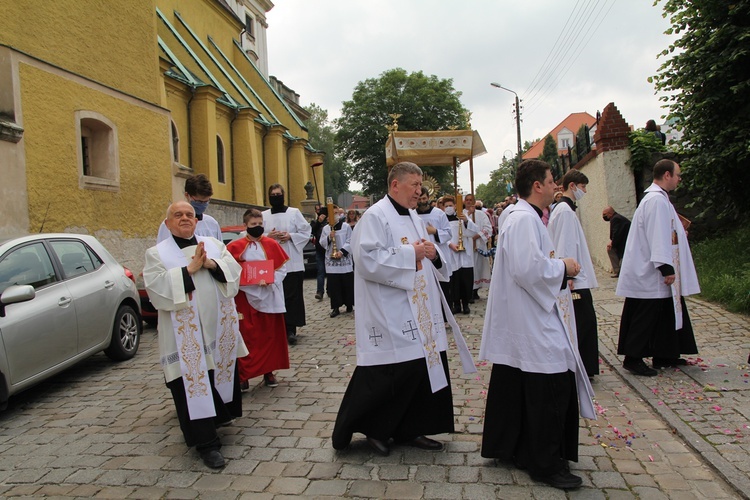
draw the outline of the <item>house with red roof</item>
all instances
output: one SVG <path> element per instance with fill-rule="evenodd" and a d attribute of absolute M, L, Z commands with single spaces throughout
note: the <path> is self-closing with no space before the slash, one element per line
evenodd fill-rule
<path fill-rule="evenodd" d="M 576 135 L 581 125 L 588 125 L 591 142 L 593 148 L 593 139 L 596 128 L 596 118 L 586 112 L 579 112 L 577 113 L 572 113 L 561 122 L 540 140 L 534 143 L 532 147 L 522 155 L 523 159 L 536 159 L 541 157 L 543 151 L 545 139 L 547 135 L 551 135 L 556 141 L 559 155 L 567 154 L 569 147 L 574 149 L 575 143 Z"/>

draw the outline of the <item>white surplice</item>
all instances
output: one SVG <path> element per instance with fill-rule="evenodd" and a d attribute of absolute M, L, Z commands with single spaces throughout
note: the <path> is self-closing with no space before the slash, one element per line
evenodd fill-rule
<path fill-rule="evenodd" d="M 336 246 L 338 251 L 345 251 L 347 254 L 338 259 L 331 258 L 333 245 L 329 241 L 329 237 L 331 233 L 331 226 L 327 224 L 322 228 L 320 239 L 320 245 L 326 250 L 325 255 L 325 265 L 327 274 L 344 274 L 353 272 L 353 261 L 351 253 L 351 245 L 352 229 L 345 221 L 339 230 L 335 231 Z"/>
<path fill-rule="evenodd" d="M 462 234 L 463 245 L 465 250 L 460 252 L 456 252 L 449 249 L 452 259 L 454 271 L 461 268 L 473 268 L 474 265 L 472 237 L 478 232 L 478 228 L 471 219 L 468 219 L 462 230 L 459 231 L 459 225 L 462 222 L 458 219 L 449 221 L 452 232 L 452 243 L 458 245 L 460 231 Z"/>
<path fill-rule="evenodd" d="M 470 373 L 476 370 L 465 342 L 446 303 L 438 283 L 442 277 L 428 259 L 422 259 L 422 270 L 417 270 L 413 243 L 427 237 L 424 225 L 412 209 L 407 217 L 399 215 L 389 198 L 385 197 L 367 210 L 357 225 L 352 237 L 352 249 L 355 265 L 355 302 L 358 306 L 355 319 L 357 362 L 361 366 L 386 365 L 422 358 L 426 360 L 433 392 L 447 385 L 439 353 L 448 349 L 448 344 L 441 305 L 445 305 L 445 314 L 452 328 L 465 373 Z M 440 258 L 445 261 L 438 247 Z"/>
<path fill-rule="evenodd" d="M 286 309 L 284 300 L 283 281 L 287 274 L 286 263 L 274 271 L 274 282 L 265 286 L 255 285 L 240 286 L 240 291 L 245 294 L 248 302 L 255 310 L 264 313 L 285 313 Z M 258 242 L 250 241 L 241 258 L 245 261 L 254 261 L 269 260 L 262 245 Z"/>
<path fill-rule="evenodd" d="M 683 317 L 680 297 L 701 293 L 686 233 L 666 191 L 657 185 L 653 184 L 645 190 L 645 195 L 634 214 L 626 244 L 616 291 L 616 295 L 625 297 L 645 299 L 655 299 L 672 297 L 675 311 L 675 326 L 677 330 L 681 329 Z M 671 265 L 675 271 L 675 282 L 672 286 L 664 284 L 664 277 L 657 267 L 665 264 Z"/>
<path fill-rule="evenodd" d="M 483 210 L 475 209 L 473 214 L 469 215 L 468 210 L 463 211 L 471 221 L 472 219 L 477 227 L 477 233 L 479 236 L 472 245 L 474 264 L 474 280 L 473 287 L 475 290 L 479 288 L 487 288 L 490 286 L 491 274 L 490 257 L 481 254 L 480 251 L 486 254 L 488 250 L 487 244 L 491 239 L 493 232 L 492 225 L 488 215 Z"/>
<path fill-rule="evenodd" d="M 215 386 L 225 402 L 232 400 L 231 388 L 236 358 L 246 356 L 248 352 L 239 331 L 233 297 L 237 294 L 241 268 L 227 250 L 224 244 L 214 238 L 197 236 L 197 240 L 204 243 L 207 255 L 215 261 L 223 273 L 227 283 L 217 282 L 204 267 L 191 276 L 195 289 L 190 295 L 185 293 L 182 267 L 187 265 L 197 249 L 195 245 L 180 249 L 171 237 L 146 251 L 143 278 L 149 298 L 158 312 L 158 332 L 160 361 L 167 382 L 184 376 L 190 379 L 185 385 L 186 391 L 190 391 L 191 384 L 202 385 L 203 370 L 215 370 Z M 191 418 L 205 418 L 206 414 L 198 415 L 187 397 Z M 190 335 L 201 336 L 195 339 L 202 348 L 196 352 Z M 201 410 L 210 412 L 212 406 Z M 230 387 L 228 391 L 219 386 Z"/>
<path fill-rule="evenodd" d="M 503 224 L 499 229 L 493 274 L 489 293 L 479 359 L 520 369 L 525 372 L 548 374 L 563 373 L 571 369 L 575 374 L 581 415 L 587 418 L 597 418 L 592 404 L 593 392 L 575 344 L 575 323 L 569 289 L 561 290 L 565 273 L 565 263 L 555 257 L 555 250 L 546 228 L 534 208 L 524 200 L 519 200 L 514 206 L 506 210 Z"/>
<path fill-rule="evenodd" d="M 582 266 L 579 273 L 574 279 L 574 289 L 596 289 L 598 285 L 593 264 L 582 227 L 576 214 L 565 201 L 561 201 L 551 213 L 548 223 L 547 228 L 556 251 L 556 258 L 572 257 Z"/>
<path fill-rule="evenodd" d="M 310 239 L 311 233 L 311 225 L 305 219 L 300 210 L 292 207 L 287 207 L 286 212 L 271 213 L 271 208 L 262 212 L 264 229 L 266 235 L 274 230 L 288 232 L 292 238 L 288 241 L 279 243 L 290 259 L 287 263 L 287 272 L 291 272 L 304 271 L 303 249 Z"/>
<path fill-rule="evenodd" d="M 452 251 L 449 248 L 449 244 L 452 240 L 452 229 L 446 214 L 440 208 L 432 207 L 428 213 L 418 213 L 418 216 L 424 221 L 426 226 L 433 226 L 436 230 L 436 235 L 429 234 L 427 239 L 439 247 L 443 255 L 449 262 L 444 262 L 442 267 L 438 271 L 448 280 L 455 269 L 453 267 L 454 263 L 451 255 Z"/>

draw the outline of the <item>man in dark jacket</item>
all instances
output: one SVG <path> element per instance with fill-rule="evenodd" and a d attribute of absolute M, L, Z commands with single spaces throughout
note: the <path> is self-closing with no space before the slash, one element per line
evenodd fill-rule
<path fill-rule="evenodd" d="M 325 267 L 325 249 L 321 247 L 319 242 L 321 233 L 324 226 L 328 224 L 326 209 L 319 204 L 315 206 L 316 214 L 316 218 L 311 221 L 311 227 L 315 242 L 317 273 L 317 282 L 315 298 L 322 301 L 324 295 L 326 274 Z"/>
<path fill-rule="evenodd" d="M 613 273 L 613 277 L 619 277 L 620 267 L 625 250 L 625 246 L 631 223 L 628 219 L 615 211 L 611 205 L 604 209 L 602 214 L 603 220 L 610 223 L 610 240 L 607 246 L 607 251 L 611 262 Z"/>

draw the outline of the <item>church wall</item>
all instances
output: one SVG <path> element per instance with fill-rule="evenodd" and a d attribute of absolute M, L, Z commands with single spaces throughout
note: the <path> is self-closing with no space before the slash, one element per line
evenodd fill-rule
<path fill-rule="evenodd" d="M 103 2 L 99 0 L 82 0 L 58 2 L 40 2 L 36 0 L 14 0 L 3 2 L 0 18 L 0 44 L 7 45 L 54 65 L 152 103 L 157 103 L 159 99 L 158 64 L 155 28 L 156 18 L 152 0 L 129 0 L 125 2 Z"/>

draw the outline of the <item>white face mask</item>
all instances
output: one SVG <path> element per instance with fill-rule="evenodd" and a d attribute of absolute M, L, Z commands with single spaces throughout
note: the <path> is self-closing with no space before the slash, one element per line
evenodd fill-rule
<path fill-rule="evenodd" d="M 579 201 L 585 196 L 586 192 L 576 187 L 572 191 L 573 196 L 575 201 Z"/>
<path fill-rule="evenodd" d="M 450 206 L 446 206 L 448 207 L 445 207 L 445 211 L 446 215 L 451 216 L 455 215 L 455 207 Z"/>

